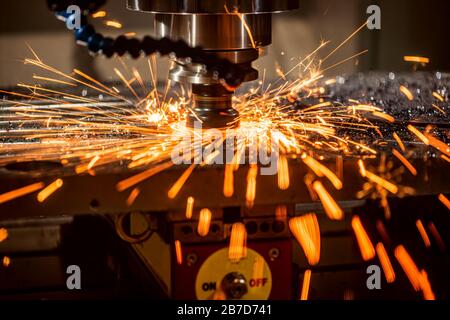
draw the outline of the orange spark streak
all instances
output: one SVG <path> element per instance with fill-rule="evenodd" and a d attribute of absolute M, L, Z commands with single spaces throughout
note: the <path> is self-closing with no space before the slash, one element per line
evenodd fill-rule
<path fill-rule="evenodd" d="M 437 99 L 442 102 L 445 102 L 444 98 L 438 93 L 437 92 L 433 92 L 433 96 Z"/>
<path fill-rule="evenodd" d="M 431 222 L 428 224 L 428 228 L 433 236 L 438 245 L 438 246 L 441 251 L 445 251 L 446 250 L 446 246 L 439 232 L 433 222 Z"/>
<path fill-rule="evenodd" d="M 63 186 L 63 180 L 61 179 L 56 179 L 55 181 L 48 185 L 48 186 L 38 193 L 37 198 L 38 201 L 42 203 L 43 202 L 50 196 L 60 188 Z"/>
<path fill-rule="evenodd" d="M 288 162 L 286 156 L 282 155 L 279 157 L 278 164 L 278 186 L 280 190 L 286 190 L 289 188 L 290 184 L 289 169 Z"/>
<path fill-rule="evenodd" d="M 424 299 L 425 300 L 429 301 L 433 301 L 436 300 L 435 297 L 434 293 L 431 287 L 431 285 L 428 279 L 428 275 L 425 270 L 421 270 L 421 288 L 423 293 Z"/>
<path fill-rule="evenodd" d="M 432 104 L 432 107 L 441 113 L 445 115 L 447 114 L 444 110 L 435 104 Z"/>
<path fill-rule="evenodd" d="M 381 242 L 376 245 L 376 251 L 381 264 L 387 281 L 388 283 L 392 283 L 395 281 L 396 277 L 395 272 L 392 266 L 391 262 L 383 244 Z"/>
<path fill-rule="evenodd" d="M 183 259 L 181 243 L 179 240 L 175 240 L 175 251 L 177 263 L 180 265 L 182 265 L 183 261 Z"/>
<path fill-rule="evenodd" d="M 416 221 L 416 226 L 423 240 L 426 247 L 429 248 L 431 247 L 431 243 L 428 235 L 425 229 L 421 220 L 420 219 Z"/>
<path fill-rule="evenodd" d="M 418 129 L 411 125 L 408 125 L 407 127 L 410 132 L 411 132 L 418 138 L 426 145 L 429 145 L 430 143 L 429 139 L 421 132 Z"/>
<path fill-rule="evenodd" d="M 234 164 L 226 164 L 225 167 L 225 173 L 223 191 L 224 196 L 228 198 L 232 197 L 234 193 Z"/>
<path fill-rule="evenodd" d="M 239 262 L 243 258 L 245 258 L 246 254 L 246 241 L 247 235 L 245 225 L 241 223 L 235 223 L 232 227 L 230 238 L 229 250 L 228 255 L 230 262 Z"/>
<path fill-rule="evenodd" d="M 381 220 L 377 220 L 376 225 L 377 230 L 380 235 L 385 243 L 388 244 L 389 244 L 392 242 L 386 228 L 384 224 Z"/>
<path fill-rule="evenodd" d="M 343 184 L 341 180 L 333 172 L 318 161 L 311 157 L 307 156 L 303 159 L 303 161 L 317 176 L 321 177 L 325 176 L 333 185 L 337 190 L 341 190 L 343 186 Z"/>
<path fill-rule="evenodd" d="M 98 11 L 92 14 L 92 17 L 95 18 L 102 18 L 106 16 L 107 15 L 106 11 L 100 10 L 102 11 Z"/>
<path fill-rule="evenodd" d="M 395 149 L 391 150 L 393 151 L 394 156 L 398 158 L 403 164 L 411 173 L 412 175 L 417 176 L 418 173 L 415 167 L 399 152 Z"/>
<path fill-rule="evenodd" d="M 308 300 L 309 294 L 309 290 L 311 278 L 311 274 L 312 274 L 311 270 L 306 270 L 304 274 L 302 288 L 300 300 L 304 301 Z"/>
<path fill-rule="evenodd" d="M 371 172 L 366 170 L 366 177 L 373 182 L 382 187 L 393 194 L 397 194 L 398 192 L 398 187 L 394 184 L 378 176 Z"/>
<path fill-rule="evenodd" d="M 354 232 L 360 249 L 363 260 L 366 261 L 372 260 L 375 256 L 376 252 L 374 247 L 366 231 L 363 226 L 359 216 L 353 216 L 351 224 Z"/>
<path fill-rule="evenodd" d="M 205 208 L 200 211 L 198 226 L 197 231 L 200 236 L 203 237 L 207 236 L 209 232 L 212 214 L 210 210 Z"/>
<path fill-rule="evenodd" d="M 169 199 L 173 199 L 177 196 L 179 192 L 186 182 L 192 173 L 196 166 L 196 164 L 195 163 L 190 165 L 188 169 L 186 169 L 180 177 L 173 185 L 168 192 L 168 197 Z"/>
<path fill-rule="evenodd" d="M 7 229 L 3 228 L 0 228 L 0 242 L 1 242 L 5 241 L 8 237 L 8 233 Z"/>
<path fill-rule="evenodd" d="M 440 194 L 438 198 L 450 211 L 450 201 L 445 195 L 441 194 Z"/>
<path fill-rule="evenodd" d="M 366 171 L 365 166 L 363 160 L 359 159 L 361 160 L 358 160 L 358 164 L 360 171 L 360 173 L 362 177 L 366 177 Z"/>
<path fill-rule="evenodd" d="M 187 201 L 186 212 L 186 217 L 187 219 L 191 219 L 193 215 L 194 202 L 194 198 L 192 197 L 188 197 Z"/>
<path fill-rule="evenodd" d="M 98 161 L 99 159 L 100 161 L 100 156 L 98 155 L 96 155 L 88 164 L 86 168 L 88 169 L 86 170 L 91 170 L 95 165 Z"/>
<path fill-rule="evenodd" d="M 407 62 L 411 62 L 427 64 L 430 62 L 430 59 L 426 57 L 412 56 L 404 56 L 404 61 Z"/>
<path fill-rule="evenodd" d="M 263 278 L 264 276 L 264 267 L 265 263 L 264 258 L 263 258 L 260 256 L 256 256 L 254 259 L 253 263 L 252 274 L 252 278 L 256 279 Z"/>
<path fill-rule="evenodd" d="M 441 155 L 441 158 L 446 161 L 450 163 L 450 158 L 444 155 Z"/>
<path fill-rule="evenodd" d="M 402 152 L 405 152 L 406 150 L 405 146 L 403 142 L 400 137 L 399 137 L 397 133 L 394 132 L 393 136 L 396 141 L 398 144 Z"/>
<path fill-rule="evenodd" d="M 253 164 L 251 164 L 249 169 L 247 177 L 246 199 L 246 204 L 248 208 L 252 208 L 253 207 L 256 194 L 256 179 L 258 171 L 258 169 L 257 165 Z"/>
<path fill-rule="evenodd" d="M 122 81 L 127 87 L 134 96 L 135 96 L 138 101 L 140 100 L 139 97 L 136 92 L 133 88 L 120 71 L 116 68 L 114 68 L 115 73 L 117 74 Z"/>
<path fill-rule="evenodd" d="M 387 114 L 381 112 L 375 111 L 371 113 L 373 114 L 371 115 L 375 115 L 374 116 L 387 121 L 391 123 L 393 123 L 395 122 L 395 118 Z"/>
<path fill-rule="evenodd" d="M 117 182 L 116 189 L 120 192 L 121 192 L 130 188 L 141 182 L 146 180 L 155 175 L 165 170 L 173 165 L 172 161 L 168 161 L 166 162 L 151 168 L 147 170 L 129 178 L 123 180 L 118 183 Z"/>
<path fill-rule="evenodd" d="M 26 195 L 32 193 L 41 189 L 46 185 L 42 182 L 38 182 L 12 191 L 10 191 L 0 195 L 0 204 L 7 202 Z"/>
<path fill-rule="evenodd" d="M 111 27 L 118 29 L 121 29 L 123 26 L 120 22 L 111 20 L 109 20 L 105 22 L 106 26 Z"/>
<path fill-rule="evenodd" d="M 288 212 L 286 205 L 278 205 L 276 208 L 276 214 L 275 214 L 277 222 L 278 221 L 286 221 L 287 219 L 287 210 Z"/>
<path fill-rule="evenodd" d="M 400 85 L 400 90 L 405 96 L 409 101 L 413 101 L 414 100 L 414 96 L 412 92 L 406 87 L 402 85 L 401 87 Z"/>
<path fill-rule="evenodd" d="M 450 157 L 450 146 L 438 139 L 433 136 L 434 135 L 428 134 L 423 135 L 428 139 L 430 145 L 431 145 L 438 150 L 443 153 L 448 157 Z"/>
<path fill-rule="evenodd" d="M 134 188 L 129 195 L 126 201 L 127 206 L 131 206 L 133 204 L 140 193 L 140 189 L 138 188 Z"/>
<path fill-rule="evenodd" d="M 10 265 L 11 261 L 11 260 L 8 256 L 4 256 L 4 259 L 3 257 L 2 263 L 4 267 L 8 267 Z"/>
<path fill-rule="evenodd" d="M 412 285 L 415 291 L 419 291 L 421 288 L 421 274 L 419 270 L 409 254 L 404 247 L 405 246 L 400 245 L 395 249 L 394 254 L 404 271 Z"/>
<path fill-rule="evenodd" d="M 367 23 L 367 21 L 363 24 L 355 31 L 350 35 L 337 47 L 328 54 L 322 61 L 326 61 L 329 58 L 342 47 L 349 41 L 364 28 L 366 27 Z"/>
<path fill-rule="evenodd" d="M 332 220 L 342 220 L 344 217 L 344 213 L 343 211 L 336 202 L 331 196 L 320 181 L 315 181 L 313 184 L 313 188 L 319 197 L 321 202 L 328 217 Z"/>
<path fill-rule="evenodd" d="M 308 261 L 309 265 L 317 265 L 320 260 L 321 245 L 320 230 L 316 214 L 309 214 L 301 217 L 292 218 L 289 222 L 289 226 L 291 231 L 302 248 Z"/>

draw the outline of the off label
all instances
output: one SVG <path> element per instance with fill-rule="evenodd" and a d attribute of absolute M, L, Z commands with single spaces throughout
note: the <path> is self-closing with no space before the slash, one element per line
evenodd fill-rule
<path fill-rule="evenodd" d="M 267 284 L 268 279 L 266 278 L 261 278 L 257 279 L 250 279 L 249 283 L 250 287 L 262 287 Z"/>

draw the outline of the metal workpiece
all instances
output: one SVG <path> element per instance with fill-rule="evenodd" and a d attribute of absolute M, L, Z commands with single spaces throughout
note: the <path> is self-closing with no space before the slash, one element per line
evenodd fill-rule
<path fill-rule="evenodd" d="M 187 14 L 218 14 L 227 13 L 227 10 L 235 9 L 242 13 L 272 13 L 298 9 L 299 5 L 299 0 L 278 0 L 274 1 L 260 0 L 225 0 L 221 1 L 213 0 L 127 0 L 127 7 L 132 10 L 156 13 Z"/>

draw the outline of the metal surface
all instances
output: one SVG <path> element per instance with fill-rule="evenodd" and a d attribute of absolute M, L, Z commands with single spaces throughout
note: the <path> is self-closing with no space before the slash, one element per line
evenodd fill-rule
<path fill-rule="evenodd" d="M 278 12 L 297 9 L 299 5 L 299 0 L 278 0 L 274 1 L 270 0 L 195 0 L 127 0 L 127 7 L 132 10 L 145 11 L 155 13 L 189 14 L 195 13 L 198 14 L 217 14 L 226 13 L 225 7 L 231 9 L 236 8 L 242 13 L 259 13 Z"/>
<path fill-rule="evenodd" d="M 267 46 L 271 44 L 271 39 L 272 24 L 271 14 L 244 14 L 240 17 L 232 14 L 208 15 L 196 15 L 198 14 L 186 15 L 155 14 L 155 32 L 157 37 L 167 37 L 176 40 L 183 39 L 191 46 L 195 47 L 199 46 L 206 50 L 239 50 Z"/>

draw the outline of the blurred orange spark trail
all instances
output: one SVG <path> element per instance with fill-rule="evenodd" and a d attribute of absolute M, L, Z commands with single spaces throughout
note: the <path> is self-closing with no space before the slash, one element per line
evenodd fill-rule
<path fill-rule="evenodd" d="M 378 185 L 382 187 L 393 194 L 397 194 L 398 192 L 398 187 L 392 183 L 378 176 L 371 172 L 366 170 L 365 177 Z"/>
<path fill-rule="evenodd" d="M 280 205 L 276 207 L 276 211 L 275 213 L 277 222 L 278 221 L 286 221 L 287 219 L 287 211 L 288 213 L 287 206 L 285 205 Z"/>
<path fill-rule="evenodd" d="M 212 214 L 210 210 L 205 208 L 200 211 L 198 226 L 197 230 L 199 235 L 202 237 L 206 237 L 207 236 L 209 232 Z"/>
<path fill-rule="evenodd" d="M 297 217 L 290 219 L 289 224 L 290 229 L 293 234 L 298 242 L 301 246 L 310 265 L 317 265 L 320 260 L 321 244 L 320 231 L 318 222 L 316 214 L 309 214 L 301 217 Z"/>
<path fill-rule="evenodd" d="M 175 250 L 177 263 L 180 265 L 183 263 L 183 259 L 181 243 L 179 240 L 176 240 L 175 243 Z"/>
<path fill-rule="evenodd" d="M 123 27 L 121 23 L 117 21 L 109 20 L 105 22 L 106 26 L 112 27 L 117 29 L 121 29 Z"/>
<path fill-rule="evenodd" d="M 400 85 L 400 89 L 401 93 L 403 93 L 407 99 L 411 101 L 414 100 L 414 96 L 410 90 L 409 89 L 402 85 L 401 87 Z"/>
<path fill-rule="evenodd" d="M 0 242 L 2 242 L 8 238 L 8 233 L 7 229 L 3 228 L 0 228 Z"/>
<path fill-rule="evenodd" d="M 395 281 L 396 277 L 395 273 L 388 255 L 383 244 L 381 242 L 376 245 L 376 251 L 382 267 L 387 281 L 388 283 L 392 283 Z"/>
<path fill-rule="evenodd" d="M 399 152 L 395 149 L 393 149 L 393 155 L 399 159 L 403 164 L 411 173 L 412 175 L 417 176 L 418 173 L 415 167 Z"/>
<path fill-rule="evenodd" d="M 7 202 L 26 195 L 37 191 L 45 187 L 45 184 L 42 182 L 37 182 L 39 183 L 34 183 L 30 185 L 11 191 L 5 193 L 0 195 L 0 204 Z"/>
<path fill-rule="evenodd" d="M 441 251 L 445 251 L 446 250 L 446 246 L 439 232 L 433 222 L 431 222 L 428 224 L 428 228 L 433 236 L 438 245 L 438 246 Z"/>
<path fill-rule="evenodd" d="M 395 249 L 394 254 L 404 271 L 416 292 L 421 290 L 421 274 L 419 270 L 409 254 L 404 247 L 405 246 L 400 245 Z"/>
<path fill-rule="evenodd" d="M 331 196 L 320 181 L 315 181 L 313 184 L 313 188 L 319 197 L 321 202 L 328 217 L 332 220 L 342 220 L 344 217 L 344 213 L 343 211 L 336 202 Z"/>
<path fill-rule="evenodd" d="M 372 115 L 384 120 L 388 121 L 386 122 L 394 123 L 395 121 L 394 117 L 391 116 L 387 114 L 382 112 L 381 112 L 376 111 L 372 112 Z"/>
<path fill-rule="evenodd" d="M 387 244 L 391 244 L 392 242 L 384 224 L 381 220 L 377 220 L 376 225 L 377 230 L 380 235 L 385 243 Z"/>
<path fill-rule="evenodd" d="M 426 57 L 414 56 L 404 56 L 404 61 L 407 62 L 414 62 L 418 63 L 427 64 L 430 62 L 430 59 Z"/>
<path fill-rule="evenodd" d="M 127 206 L 129 206 L 133 205 L 133 204 L 140 193 L 140 189 L 138 188 L 134 188 L 129 195 L 126 201 Z"/>
<path fill-rule="evenodd" d="M 307 156 L 303 157 L 303 161 L 317 176 L 321 177 L 325 176 L 333 185 L 337 190 L 341 190 L 343 186 L 343 184 L 336 174 L 333 173 L 330 169 L 326 167 L 318 161 L 311 157 Z"/>
<path fill-rule="evenodd" d="M 194 202 L 194 198 L 192 197 L 188 197 L 187 201 L 186 212 L 186 217 L 187 219 L 191 219 L 193 215 Z"/>
<path fill-rule="evenodd" d="M 444 98 L 438 93 L 437 92 L 433 92 L 433 96 L 441 102 L 445 102 Z"/>
<path fill-rule="evenodd" d="M 161 164 L 153 167 L 136 175 L 121 181 L 116 185 L 116 189 L 120 192 L 121 192 L 130 188 L 141 182 L 146 180 L 159 173 L 172 166 L 174 162 L 170 161 Z"/>
<path fill-rule="evenodd" d="M 358 159 L 358 164 L 360 171 L 360 173 L 362 177 L 366 177 L 366 169 L 364 163 L 362 159 L 360 159 L 359 161 Z"/>
<path fill-rule="evenodd" d="M 50 196 L 60 188 L 63 186 L 63 180 L 61 179 L 57 179 L 46 187 L 41 191 L 39 192 L 37 196 L 37 200 L 42 203 L 43 202 Z"/>
<path fill-rule="evenodd" d="M 396 132 L 395 133 L 394 131 L 393 136 L 400 148 L 402 152 L 405 152 L 406 150 L 405 146 L 403 142 Z"/>
<path fill-rule="evenodd" d="M 245 225 L 241 223 L 235 223 L 232 227 L 230 238 L 229 250 L 228 257 L 231 262 L 239 262 L 241 259 L 246 257 L 246 243 L 247 235 Z"/>
<path fill-rule="evenodd" d="M 4 267 L 8 267 L 11 263 L 11 259 L 7 256 L 4 256 L 3 261 L 2 259 L 2 263 Z"/>
<path fill-rule="evenodd" d="M 95 18 L 102 18 L 106 16 L 107 15 L 106 11 L 100 10 L 102 11 L 98 11 L 92 14 L 92 17 Z"/>
<path fill-rule="evenodd" d="M 253 164 L 251 164 L 249 169 L 247 177 L 246 201 L 246 204 L 248 208 L 252 208 L 253 207 L 256 194 L 256 179 L 258 171 L 258 169 L 257 165 Z"/>
<path fill-rule="evenodd" d="M 363 260 L 366 261 L 372 260 L 375 256 L 375 249 L 366 231 L 363 226 L 359 217 L 360 216 L 354 216 L 352 219 L 351 224 L 355 234 L 361 253 Z"/>
<path fill-rule="evenodd" d="M 169 199 L 173 199 L 177 196 L 179 192 L 186 182 L 192 173 L 196 166 L 196 164 L 195 163 L 190 165 L 188 169 L 186 169 L 180 177 L 173 185 L 168 192 L 168 197 Z"/>
<path fill-rule="evenodd" d="M 430 145 L 431 145 L 438 150 L 444 154 L 448 157 L 450 157 L 450 146 L 430 134 L 424 134 L 425 138 L 428 139 Z"/>
<path fill-rule="evenodd" d="M 421 270 L 421 286 L 424 298 L 424 300 L 431 301 L 432 301 L 436 300 L 435 295 L 431 287 L 431 285 L 428 279 L 428 275 L 425 270 Z"/>
<path fill-rule="evenodd" d="M 421 132 L 418 129 L 411 125 L 409 125 L 408 124 L 407 129 L 412 133 L 420 140 L 426 145 L 428 145 L 430 144 L 430 140 Z"/>
<path fill-rule="evenodd" d="M 428 235 L 425 229 L 421 220 L 420 219 L 416 221 L 416 226 L 421 236 L 426 247 L 429 248 L 431 247 L 431 243 Z"/>
<path fill-rule="evenodd" d="M 304 274 L 302 287 L 300 300 L 304 301 L 308 300 L 309 294 L 309 290 L 311 278 L 311 274 L 312 274 L 311 270 L 306 270 Z"/>
<path fill-rule="evenodd" d="M 445 195 L 441 194 L 440 193 L 439 197 L 438 197 L 441 202 L 450 210 L 450 201 Z"/>
<path fill-rule="evenodd" d="M 224 196 L 228 198 L 233 196 L 234 192 L 234 164 L 226 164 L 225 167 L 225 173 L 223 191 Z"/>
<path fill-rule="evenodd" d="M 278 186 L 280 190 L 286 190 L 288 189 L 290 185 L 289 168 L 287 159 L 285 155 L 281 155 L 279 158 L 278 163 Z"/>

